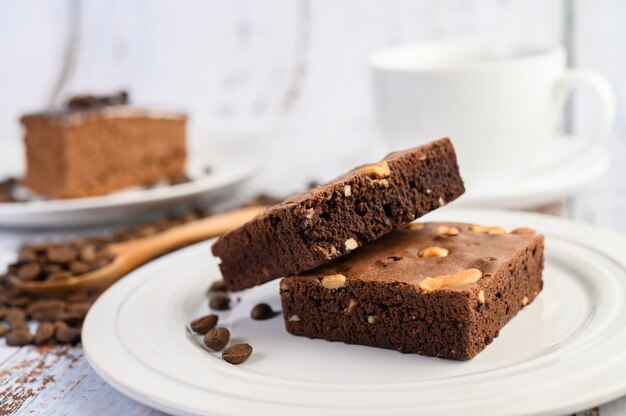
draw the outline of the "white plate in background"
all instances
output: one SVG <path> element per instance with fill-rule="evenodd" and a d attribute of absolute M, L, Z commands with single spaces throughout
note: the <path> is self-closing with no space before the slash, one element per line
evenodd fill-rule
<path fill-rule="evenodd" d="M 588 152 L 568 160 L 559 162 L 559 158 L 574 152 L 579 148 L 580 142 L 572 136 L 560 136 L 553 140 L 545 153 L 554 161 L 546 162 L 548 166 L 530 174 L 513 183 L 496 186 L 488 186 L 481 188 L 475 186 L 467 189 L 465 194 L 455 202 L 455 206 L 493 208 L 533 208 L 538 206 L 560 201 L 580 190 L 582 186 L 597 178 L 608 169 L 610 161 L 609 152 L 604 146 L 599 145 Z M 461 174 L 464 169 L 461 165 Z"/>
<path fill-rule="evenodd" d="M 192 180 L 187 183 L 169 186 L 158 186 L 151 189 L 137 188 L 126 189 L 102 196 L 66 199 L 45 199 L 22 202 L 0 203 L 0 227 L 27 229 L 62 228 L 99 225 L 126 221 L 181 205 L 188 205 L 197 202 L 215 202 L 236 190 L 239 185 L 259 172 L 262 158 L 254 151 L 261 146 L 251 135 L 221 134 L 219 142 L 209 140 L 205 146 L 190 146 L 187 170 Z M 10 176 L 19 178 L 24 170 L 23 149 L 20 142 L 0 145 L 0 180 Z M 209 173 L 203 172 L 206 167 L 211 168 Z"/>
<path fill-rule="evenodd" d="M 220 313 L 220 323 L 230 328 L 234 342 L 249 342 L 255 350 L 250 359 L 237 367 L 226 363 L 215 353 L 208 352 L 184 329 L 189 321 L 208 312 L 205 290 L 210 282 L 220 278 L 216 259 L 210 256 L 206 241 L 171 254 L 142 267 L 114 285 L 91 308 L 83 329 L 83 348 L 94 370 L 116 389 L 135 400 L 168 413 L 189 415 L 280 416 L 332 414 L 362 416 L 386 414 L 405 415 L 425 414 L 502 415 L 567 414 L 617 398 L 626 392 L 626 306 L 623 299 L 626 292 L 626 237 L 620 234 L 543 215 L 502 211 L 454 210 L 429 214 L 427 220 L 451 220 L 511 227 L 532 226 L 546 235 L 545 287 L 537 299 L 502 329 L 499 337 L 473 360 L 459 362 L 293 336 L 285 332 L 281 316 L 264 322 L 249 319 L 250 308 L 261 300 L 279 308 L 277 281 L 236 295 L 242 298 L 231 311 Z"/>

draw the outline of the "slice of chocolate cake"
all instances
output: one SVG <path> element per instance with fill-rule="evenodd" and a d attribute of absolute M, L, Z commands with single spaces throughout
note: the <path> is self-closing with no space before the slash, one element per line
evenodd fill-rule
<path fill-rule="evenodd" d="M 154 183 L 160 179 L 183 174 L 186 160 L 185 115 L 176 113 L 139 109 L 127 105 L 127 94 L 104 97 L 84 96 L 71 99 L 66 109 L 22 116 L 21 122 L 26 128 L 25 141 L 27 169 L 22 184 L 36 192 L 49 196 L 62 198 L 101 195 L 130 186 Z"/>
<path fill-rule="evenodd" d="M 220 268 L 226 283 L 231 290 L 245 289 L 279 277 L 312 269 L 379 238 L 397 227 L 410 222 L 460 196 L 464 190 L 452 144 L 447 137 L 410 150 L 392 153 L 378 163 L 359 167 L 333 181 L 292 197 L 268 209 L 265 213 L 241 227 L 220 237 L 211 249 L 221 260 Z"/>
<path fill-rule="evenodd" d="M 533 301 L 542 288 L 543 252 L 543 236 L 529 229 L 518 229 L 508 233 L 503 228 L 453 223 L 415 223 L 391 233 L 343 257 L 307 273 L 282 279 L 280 289 L 286 329 L 292 334 L 334 341 L 393 349 L 397 351 L 464 360 L 474 357 L 497 337 L 501 328 L 523 307 Z"/>

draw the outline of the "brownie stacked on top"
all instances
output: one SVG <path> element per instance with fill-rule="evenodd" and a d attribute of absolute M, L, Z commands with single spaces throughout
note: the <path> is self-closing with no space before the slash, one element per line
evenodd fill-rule
<path fill-rule="evenodd" d="M 519 229 L 508 232 L 502 228 L 456 223 L 410 223 L 425 214 L 459 197 L 464 191 L 453 147 L 449 139 L 441 139 L 420 147 L 390 154 L 379 163 L 362 166 L 331 182 L 288 199 L 238 229 L 224 235 L 212 246 L 213 253 L 222 259 L 220 267 L 226 283 L 232 291 L 248 288 L 282 276 L 280 290 L 286 327 L 291 334 L 455 359 L 469 359 L 486 347 L 513 316 L 536 297 L 542 287 L 543 253 L 543 237 L 530 229 Z"/>

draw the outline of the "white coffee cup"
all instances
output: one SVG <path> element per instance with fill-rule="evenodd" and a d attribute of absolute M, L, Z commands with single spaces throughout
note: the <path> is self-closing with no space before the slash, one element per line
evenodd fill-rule
<path fill-rule="evenodd" d="M 577 151 L 566 155 L 554 155 L 558 163 L 565 163 L 603 140 L 612 124 L 615 111 L 615 100 L 613 90 L 605 79 L 590 71 L 566 69 L 566 54 L 561 48 L 517 47 L 503 53 L 485 44 L 462 42 L 424 42 L 387 48 L 373 53 L 369 60 L 373 74 L 375 104 L 383 132 L 393 150 L 414 146 L 438 137 L 447 136 L 453 140 L 458 156 L 462 174 L 469 188 L 487 188 L 513 184 L 520 178 L 547 166 L 541 153 L 556 135 L 566 99 L 571 91 L 580 84 L 586 84 L 598 94 L 601 108 L 601 119 L 595 133 L 586 138 Z"/>

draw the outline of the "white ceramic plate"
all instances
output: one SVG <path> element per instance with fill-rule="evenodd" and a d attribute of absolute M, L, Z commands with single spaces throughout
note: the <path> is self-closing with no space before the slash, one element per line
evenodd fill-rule
<path fill-rule="evenodd" d="M 522 178 L 518 182 L 487 188 L 469 187 L 456 206 L 473 207 L 504 208 L 528 208 L 559 201 L 581 189 L 582 186 L 595 179 L 605 172 L 609 166 L 610 160 L 609 154 L 606 148 L 602 146 L 598 146 L 585 153 L 566 161 L 562 159 L 564 155 L 576 153 L 581 142 L 570 136 L 563 136 L 554 139 L 544 155 L 543 159 L 553 159 L 545 162 L 547 167 L 538 170 Z"/>
<path fill-rule="evenodd" d="M 259 164 L 254 160 L 244 160 L 237 150 L 242 148 L 249 149 L 255 144 L 245 136 L 233 137 L 228 141 L 223 140 L 219 146 L 196 147 L 191 149 L 187 170 L 193 181 L 173 186 L 159 186 L 151 189 L 137 188 L 125 190 L 102 196 L 70 199 L 44 200 L 32 200 L 28 202 L 0 203 L 0 227 L 21 228 L 60 228 L 97 225 L 122 222 L 148 213 L 198 201 L 214 201 L 226 195 L 259 170 Z M 19 177 L 24 168 L 22 146 L 18 143 L 2 145 L 0 149 L 0 179 L 10 176 Z M 204 167 L 210 167 L 211 171 L 207 175 L 204 171 Z"/>
<path fill-rule="evenodd" d="M 208 312 L 205 290 L 211 281 L 221 278 L 215 260 L 210 257 L 208 241 L 179 251 L 141 268 L 113 286 L 95 304 L 86 319 L 83 335 L 84 350 L 94 370 L 116 389 L 142 403 L 173 414 L 248 415 L 381 415 L 450 414 L 479 415 L 566 414 L 614 399 L 626 393 L 626 311 L 624 300 L 626 288 L 626 237 L 616 233 L 537 214 L 476 210 L 452 210 L 428 215 L 428 220 L 445 219 L 512 227 L 532 226 L 546 234 L 545 288 L 536 300 L 511 321 L 487 349 L 470 361 L 459 362 L 292 336 L 284 331 L 281 316 L 267 321 L 252 321 L 248 316 L 251 307 L 261 300 L 279 307 L 277 282 L 240 293 L 241 300 L 232 311 L 220 314 L 221 324 L 230 327 L 235 342 L 248 342 L 255 348 L 251 359 L 237 367 L 224 362 L 219 355 L 203 349 L 194 337 L 187 334 L 185 326 L 193 318 Z"/>

